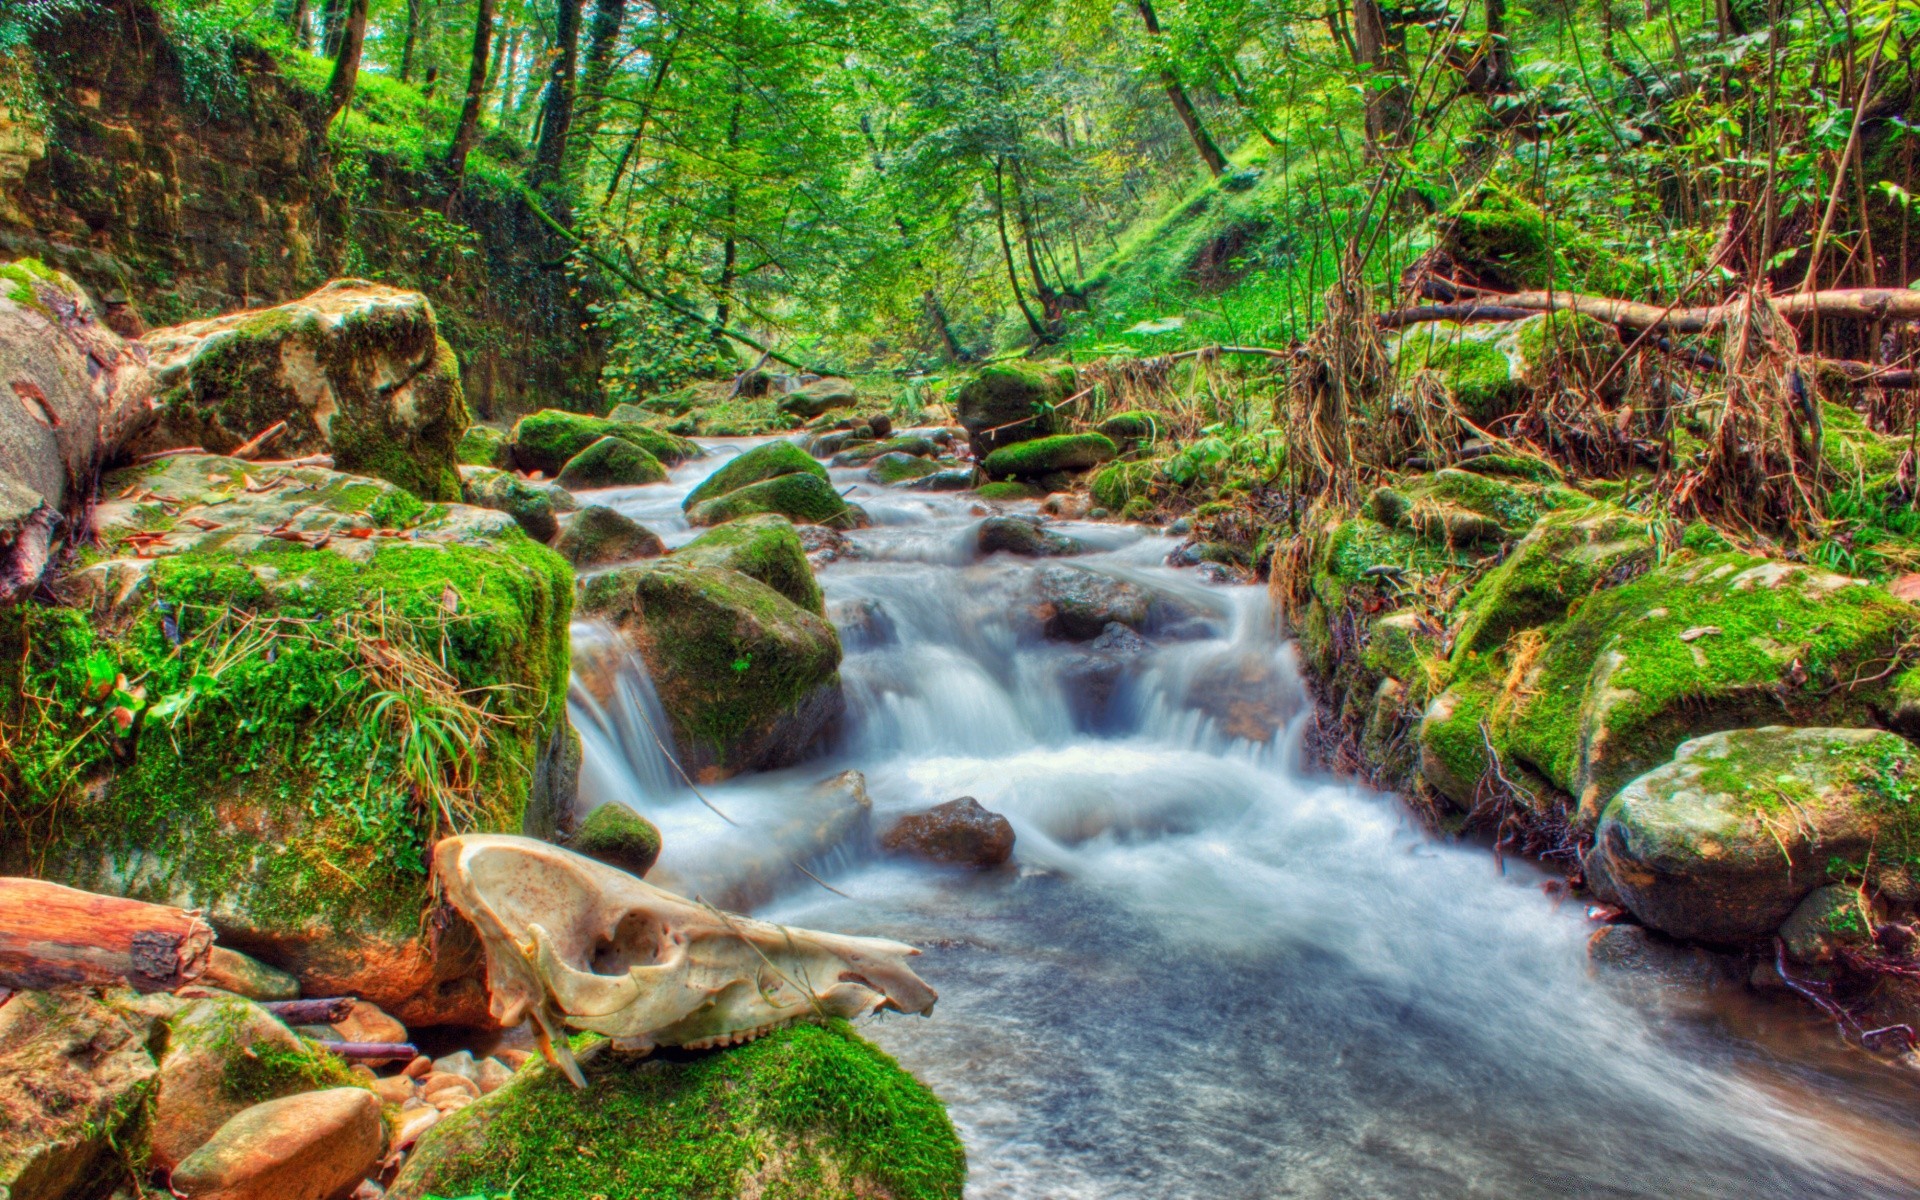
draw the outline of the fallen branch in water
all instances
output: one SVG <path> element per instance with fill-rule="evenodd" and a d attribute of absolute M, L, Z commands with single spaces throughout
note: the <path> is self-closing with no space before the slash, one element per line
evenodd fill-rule
<path fill-rule="evenodd" d="M 317 1040 L 314 1045 L 339 1057 L 352 1061 L 409 1061 L 418 1056 L 418 1048 L 410 1043 L 391 1043 L 357 1042 Z"/>
<path fill-rule="evenodd" d="M 24 878 L 0 878 L 0 986 L 17 990 L 45 990 L 63 987 L 129 985 L 144 992 L 171 991 L 196 981 L 206 970 L 214 942 L 214 931 L 197 912 L 86 892 L 39 880 Z"/>
<path fill-rule="evenodd" d="M 354 997 L 333 997 L 264 1002 L 261 1006 L 284 1022 L 290 1024 L 332 1024 L 344 1020 L 351 1014 Z"/>

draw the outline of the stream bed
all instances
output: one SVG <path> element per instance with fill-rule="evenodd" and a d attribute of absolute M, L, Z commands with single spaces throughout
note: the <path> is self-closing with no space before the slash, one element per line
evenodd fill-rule
<path fill-rule="evenodd" d="M 858 552 L 817 571 L 846 648 L 844 732 L 824 757 L 701 791 L 748 832 L 791 825 L 819 781 L 849 767 L 865 773 L 875 825 L 966 794 L 1010 819 L 1018 835 L 1012 867 L 990 874 L 929 868 L 873 855 L 866 832 L 815 852 L 793 841 L 761 855 L 795 853 L 840 896 L 797 873 L 759 886 L 757 915 L 810 927 L 899 938 L 925 949 L 916 969 L 942 994 L 932 1019 L 886 1017 L 861 1026 L 944 1099 L 970 1153 L 970 1197 L 1210 1198 L 1879 1197 L 1920 1196 L 1920 1082 L 1847 1048 L 1810 1008 L 1757 995 L 1653 988 L 1595 974 L 1584 949 L 1594 927 L 1578 902 L 1556 903 L 1539 868 L 1425 834 L 1394 799 L 1317 772 L 1298 749 L 1311 704 L 1262 588 L 1211 586 L 1162 562 L 1177 540 L 1138 526 L 1063 523 L 1091 552 L 1062 562 L 1142 584 L 1157 596 L 1145 645 L 1105 652 L 1041 637 L 1031 587 L 1043 561 L 974 554 L 977 500 L 871 486 L 859 470 L 834 476 L 875 525 L 847 536 Z M 576 694 L 574 718 L 586 741 L 582 805 L 620 798 L 661 825 L 665 875 L 708 880 L 754 852 L 679 781 L 649 731 L 664 728 L 640 667 L 628 656 L 617 703 L 602 708 Z M 595 494 L 678 545 L 692 538 L 679 499 L 748 441 L 718 441 L 664 485 Z M 577 626 L 577 651 L 603 635 Z"/>

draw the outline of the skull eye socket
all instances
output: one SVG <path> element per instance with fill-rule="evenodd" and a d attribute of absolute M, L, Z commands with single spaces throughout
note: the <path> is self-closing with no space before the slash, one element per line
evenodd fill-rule
<path fill-rule="evenodd" d="M 668 941 L 665 927 L 651 915 L 639 910 L 625 914 L 609 936 L 597 942 L 591 954 L 590 966 L 593 973 L 610 976 L 626 975 L 631 968 L 658 965 Z"/>

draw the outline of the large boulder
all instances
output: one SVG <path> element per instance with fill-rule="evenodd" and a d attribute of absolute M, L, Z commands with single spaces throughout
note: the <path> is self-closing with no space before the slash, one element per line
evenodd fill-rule
<path fill-rule="evenodd" d="M 701 447 L 686 439 L 634 421 L 615 420 L 548 408 L 522 417 L 510 431 L 512 464 L 522 470 L 558 474 L 571 459 L 604 437 L 617 437 L 639 447 L 661 463 L 671 465 L 702 455 Z"/>
<path fill-rule="evenodd" d="M 55 584 L 71 605 L 0 608 L 0 696 L 40 696 L 31 712 L 0 706 L 16 756 L 0 768 L 0 784 L 35 836 L 0 840 L 0 873 L 35 872 L 85 889 L 204 909 L 223 943 L 297 976 L 308 994 L 364 996 L 413 1026 L 486 1022 L 479 954 L 464 926 L 432 920 L 425 850 L 446 826 L 512 832 L 546 829 L 571 804 L 574 739 L 565 717 L 573 572 L 504 514 L 458 505 L 427 506 L 392 484 L 315 467 L 267 467 L 210 455 L 177 455 L 109 476 L 97 514 L 98 557 Z"/>
<path fill-rule="evenodd" d="M 438 330 L 432 306 L 422 294 L 345 278 L 289 304 L 155 330 L 144 337 L 161 399 L 161 424 L 145 443 L 155 450 L 191 445 L 224 455 L 281 421 L 286 428 L 269 446 L 276 457 L 330 452 L 338 470 L 384 478 L 427 500 L 456 501 L 460 495 L 456 449 L 468 425 L 457 360 Z"/>
<path fill-rule="evenodd" d="M 0 374 L 13 394 L 0 403 L 0 602 L 37 583 L 69 515 L 90 499 L 89 486 L 98 467 L 153 420 L 153 381 L 139 353 L 103 323 L 78 284 L 30 259 L 0 267 Z"/>
<path fill-rule="evenodd" d="M 838 529 L 859 528 L 867 523 L 867 515 L 859 507 L 848 504 L 827 480 L 809 473 L 798 472 L 779 476 L 732 490 L 694 506 L 687 514 L 690 523 L 697 526 L 714 526 L 756 514 L 767 513 L 778 514 L 798 523 L 822 525 Z"/>
<path fill-rule="evenodd" d="M 555 550 L 578 570 L 583 571 L 657 556 L 665 552 L 664 544 L 657 534 L 612 508 L 590 504 L 569 517 L 553 545 Z"/>
<path fill-rule="evenodd" d="M 1920 842 L 1920 753 L 1898 736 L 1876 729 L 1768 727 L 1717 732 L 1681 743 L 1672 761 L 1632 780 L 1605 806 L 1584 865 L 1595 894 L 1624 905 L 1645 923 L 1674 936 L 1716 943 L 1735 943 L 1771 936 L 1809 893 L 1832 880 L 1864 877 L 1871 891 L 1886 888 L 1920 899 L 1905 866 Z"/>
<path fill-rule="evenodd" d="M 379 1100 L 372 1092 L 353 1086 L 301 1093 L 251 1106 L 224 1123 L 213 1137 L 174 1169 L 168 1181 L 172 1194 L 185 1200 L 346 1200 L 378 1163 L 386 1141 Z"/>
<path fill-rule="evenodd" d="M 741 518 L 712 529 L 672 554 L 678 562 L 736 571 L 762 582 L 800 606 L 818 615 L 825 615 L 824 600 L 809 563 L 806 550 L 792 522 L 777 514 L 761 514 Z"/>
<path fill-rule="evenodd" d="M 1010 362 L 985 366 L 957 392 L 954 401 L 959 424 L 965 429 L 976 458 L 983 459 L 1000 447 L 1054 433 L 1058 424 L 1053 407 L 1064 402 L 1074 392 L 1076 375 L 1072 366 L 1045 367 L 1037 364 Z"/>
<path fill-rule="evenodd" d="M 785 441 L 771 441 L 743 452 L 716 470 L 687 494 L 682 504 L 683 510 L 690 512 L 700 505 L 737 489 L 793 473 L 811 474 L 825 482 L 828 478 L 827 470 L 800 447 Z"/>
<path fill-rule="evenodd" d="M 15 1200 L 66 1200 L 70 1197 L 105 1196 L 128 1178 L 153 1093 L 157 1067 L 149 1048 L 155 1043 L 156 1025 L 177 1002 L 168 997 L 138 998 L 125 991 L 98 998 L 78 992 L 58 994 L 22 992 L 0 1002 L 0 1194 Z"/>
<path fill-rule="evenodd" d="M 669 557 L 588 578 L 581 590 L 580 611 L 611 623 L 643 657 L 668 718 L 681 762 L 690 771 L 707 778 L 792 764 L 805 756 L 839 715 L 844 705 L 838 674 L 842 648 L 830 623 L 759 580 L 725 568 Z"/>
<path fill-rule="evenodd" d="M 544 1063 L 528 1065 L 505 1087 L 439 1122 L 422 1138 L 388 1191 L 390 1200 L 469 1195 L 514 1179 L 520 1196 L 673 1196 L 696 1200 L 776 1195 L 798 1200 L 874 1197 L 959 1200 L 966 1177 L 965 1153 L 938 1098 L 888 1057 L 838 1021 L 789 1027 L 730 1050 L 647 1059 L 618 1055 L 601 1042 L 580 1053 L 589 1086 L 581 1091 Z"/>
<path fill-rule="evenodd" d="M 1573 603 L 1602 587 L 1624 582 L 1654 563 L 1653 521 L 1604 503 L 1550 514 L 1540 519 L 1499 566 L 1485 575 L 1456 610 L 1453 652 L 1457 656 L 1492 653 L 1516 633 L 1558 621 Z"/>
<path fill-rule="evenodd" d="M 1090 469 L 1114 458 L 1119 452 L 1112 440 L 1099 432 L 1055 435 L 1026 440 L 999 448 L 988 455 L 981 465 L 989 476 L 998 479 L 1010 478 L 1035 479 L 1061 472 L 1069 472 Z"/>
<path fill-rule="evenodd" d="M 511 467 L 511 444 L 507 432 L 489 425 L 474 424 L 468 427 L 456 445 L 456 461 L 463 466 L 477 466 L 503 469 Z"/>
<path fill-rule="evenodd" d="M 558 486 L 570 490 L 633 486 L 662 482 L 668 477 L 662 463 L 645 449 L 619 436 L 610 435 L 596 440 L 567 461 L 554 480 Z"/>
<path fill-rule="evenodd" d="M 489 467 L 463 466 L 459 468 L 463 501 L 471 505 L 507 513 L 536 541 L 550 544 L 560 531 L 555 501 L 557 492 L 571 502 L 571 496 L 554 486 L 524 480 L 507 471 Z"/>
<path fill-rule="evenodd" d="M 834 377 L 824 377 L 810 382 L 783 397 L 777 406 L 780 412 L 808 420 L 818 417 L 835 408 L 851 407 L 858 403 L 858 394 L 849 380 Z"/>

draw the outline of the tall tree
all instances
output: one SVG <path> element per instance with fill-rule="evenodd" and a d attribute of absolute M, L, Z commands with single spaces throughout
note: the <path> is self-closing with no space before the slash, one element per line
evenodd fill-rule
<path fill-rule="evenodd" d="M 1404 136 L 1410 116 L 1410 99 L 1408 90 L 1403 34 L 1398 26 L 1389 22 L 1380 0 L 1353 0 L 1354 61 L 1366 71 L 1365 131 L 1369 148 L 1376 151 L 1397 146 Z"/>
<path fill-rule="evenodd" d="M 583 0 L 556 0 L 555 51 L 543 99 L 531 181 L 536 186 L 560 178 L 573 122 L 579 40 L 579 27 Z"/>
<path fill-rule="evenodd" d="M 594 0 L 593 16 L 589 24 L 587 46 L 582 67 L 576 107 L 575 127 L 572 139 L 574 150 L 567 155 L 567 171 L 569 179 L 577 179 L 583 170 L 594 138 L 598 134 L 605 108 L 606 94 L 613 69 L 614 56 L 626 13 L 627 0 Z"/>
<path fill-rule="evenodd" d="M 411 82 L 416 53 L 416 47 L 419 37 L 423 12 L 424 0 L 407 0 L 406 24 L 399 77 L 402 82 Z"/>
<path fill-rule="evenodd" d="M 463 178 L 467 158 L 477 138 L 481 111 L 487 88 L 489 52 L 493 39 L 494 10 L 495 0 L 477 0 L 476 14 L 468 82 L 460 117 L 447 158 L 447 167 L 456 188 Z"/>
<path fill-rule="evenodd" d="M 1166 50 L 1162 29 L 1150 0 L 1137 0 L 1137 7 L 1153 45 L 1156 56 L 1160 58 L 1160 72 L 1167 95 L 1201 158 L 1213 176 L 1218 177 L 1226 171 L 1227 161 L 1207 129 L 1201 116 L 1193 104 L 1174 67 L 1172 58 Z"/>
<path fill-rule="evenodd" d="M 364 45 L 368 16 L 368 0 L 350 0 L 337 55 L 327 91 L 328 100 L 325 123 L 329 123 L 350 103 L 355 90 Z"/>

